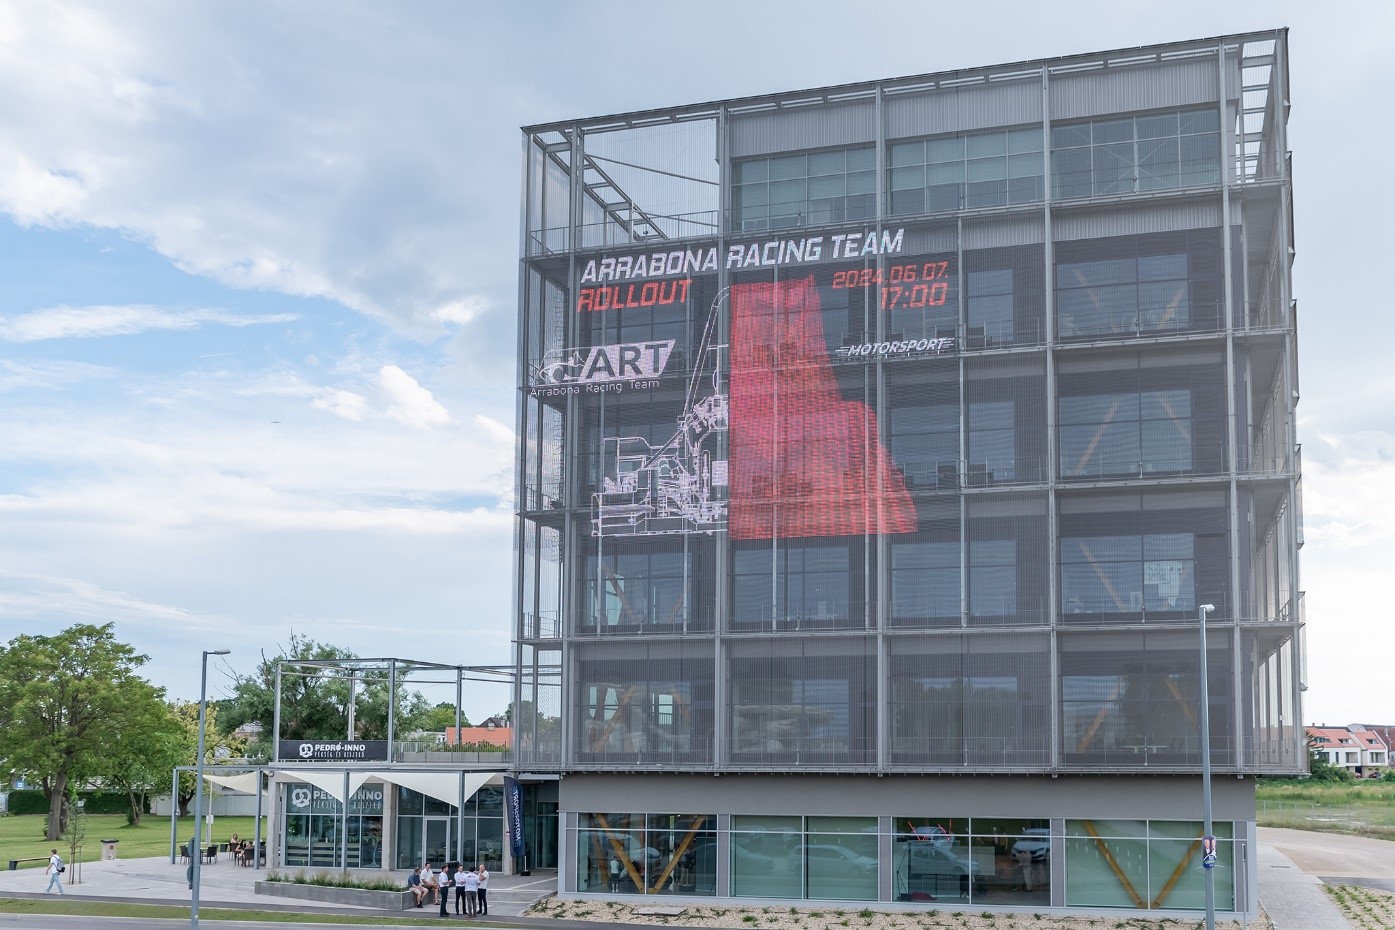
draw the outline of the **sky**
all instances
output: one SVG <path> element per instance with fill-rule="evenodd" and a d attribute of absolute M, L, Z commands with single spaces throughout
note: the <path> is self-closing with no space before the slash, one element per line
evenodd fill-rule
<path fill-rule="evenodd" d="M 1382 284 L 1393 250 L 1383 152 L 1395 150 L 1389 102 L 1395 3 L 1202 2 L 933 4 L 560 2 L 122 2 L 0 0 L 0 639 L 104 621 L 149 658 L 144 674 L 175 698 L 198 699 L 200 650 L 232 649 L 210 667 L 209 694 L 215 697 L 298 634 L 370 655 L 496 665 L 509 662 L 514 352 L 522 124 L 1289 26 L 1305 532 L 1302 566 L 1308 624 L 1305 722 L 1395 722 L 1395 690 L 1384 686 L 1395 635 L 1385 624 L 1395 531 L 1395 367 L 1387 361 L 1395 332 Z M 507 707 L 508 689 L 492 684 L 467 688 L 465 713 L 477 719 Z"/>

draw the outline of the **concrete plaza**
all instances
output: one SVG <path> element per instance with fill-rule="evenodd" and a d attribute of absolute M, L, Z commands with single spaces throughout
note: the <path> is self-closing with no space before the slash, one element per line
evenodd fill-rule
<path fill-rule="evenodd" d="M 166 857 L 85 862 L 72 867 L 65 876 L 64 893 L 76 897 L 127 900 L 158 904 L 188 904 L 191 898 L 186 878 L 187 864 L 171 864 Z M 228 860 L 201 866 L 200 901 L 203 907 L 231 906 L 275 910 L 312 911 L 351 911 L 367 914 L 384 914 L 381 910 L 257 895 L 254 890 L 255 882 L 265 878 L 267 871 L 237 866 Z M 556 871 L 539 871 L 530 876 L 509 876 L 491 872 L 489 883 L 489 916 L 510 917 L 520 915 L 533 903 L 556 888 Z M 0 894 L 41 894 L 49 880 L 41 867 L 0 872 Z M 399 880 L 404 888 L 407 871 L 387 872 L 364 869 L 362 878 Z"/>

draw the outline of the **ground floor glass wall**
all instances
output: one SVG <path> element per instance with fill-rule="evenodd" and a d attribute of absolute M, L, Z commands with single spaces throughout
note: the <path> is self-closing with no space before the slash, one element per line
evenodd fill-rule
<path fill-rule="evenodd" d="M 878 897 L 877 819 L 873 817 L 814 817 L 753 815 L 732 817 L 731 850 L 731 893 L 735 896 L 802 898 L 873 901 Z"/>
<path fill-rule="evenodd" d="M 330 794 L 307 784 L 284 785 L 284 841 L 282 849 L 282 862 L 290 867 L 331 868 L 372 868 L 381 866 L 383 805 L 383 786 L 366 784 L 351 796 L 346 821 L 340 802 Z"/>
<path fill-rule="evenodd" d="M 615 894 L 666 894 L 711 895 L 716 893 L 716 841 L 715 818 L 711 815 L 671 814 L 592 813 L 580 815 L 577 839 L 577 890 Z"/>
<path fill-rule="evenodd" d="M 1046 818 L 973 818 L 918 814 L 892 817 L 732 815 L 720 832 L 712 815 L 578 814 L 576 891 L 600 894 L 640 894 L 717 895 L 719 854 L 726 863 L 726 891 L 731 897 L 895 902 L 999 907 L 1049 907 L 1051 902 L 1053 846 L 1065 856 L 1057 873 L 1066 906 L 1198 910 L 1205 906 L 1200 823 L 1187 821 L 1057 820 Z M 1237 855 L 1233 823 L 1220 820 L 1213 829 L 1218 840 L 1215 879 L 1217 908 L 1228 912 L 1235 907 Z M 881 889 L 889 884 L 890 898 L 881 898 Z"/>
<path fill-rule="evenodd" d="M 1204 909 L 1204 870 L 1202 866 L 1202 823 L 1193 821 L 1111 821 L 1067 820 L 1066 825 L 1066 905 L 1152 909 Z M 1217 859 L 1214 869 L 1216 907 L 1224 912 L 1234 906 L 1236 861 L 1233 828 L 1230 822 L 1217 822 L 1212 826 L 1217 840 Z"/>
<path fill-rule="evenodd" d="M 893 897 L 899 901 L 920 902 L 991 903 L 1001 905 L 1049 905 L 1051 836 L 1049 819 L 971 818 L 936 816 L 895 817 L 892 868 Z"/>
<path fill-rule="evenodd" d="M 500 787 L 486 786 L 467 799 L 462 812 L 457 806 L 403 787 L 398 787 L 396 830 L 396 869 L 409 869 L 426 861 L 439 869 L 442 863 L 458 861 L 474 865 L 483 863 L 491 872 L 502 869 L 504 832 L 503 793 Z"/>

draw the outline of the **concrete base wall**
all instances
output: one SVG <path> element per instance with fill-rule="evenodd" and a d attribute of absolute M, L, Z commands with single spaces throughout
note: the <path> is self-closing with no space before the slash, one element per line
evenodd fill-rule
<path fill-rule="evenodd" d="M 851 775 L 829 774 L 793 775 L 736 774 L 710 775 L 608 775 L 570 774 L 560 784 L 561 809 L 570 812 L 609 811 L 868 816 L 931 813 L 943 816 L 1044 817 L 1114 819 L 1201 819 L 1201 782 L 1199 776 L 1061 776 Z M 1255 816 L 1254 779 L 1219 776 L 1212 779 L 1215 818 L 1253 822 Z"/>
<path fill-rule="evenodd" d="M 381 891 L 279 882 L 256 881 L 254 888 L 255 893 L 264 895 L 397 911 L 406 910 L 414 906 L 414 898 L 410 891 Z"/>

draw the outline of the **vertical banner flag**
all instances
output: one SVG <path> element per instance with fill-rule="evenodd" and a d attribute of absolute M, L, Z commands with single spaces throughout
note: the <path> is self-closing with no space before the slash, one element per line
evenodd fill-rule
<path fill-rule="evenodd" d="M 521 787 L 515 778 L 505 775 L 503 779 L 504 784 L 506 815 L 512 857 L 518 862 L 522 862 L 525 854 L 525 845 L 523 833 L 523 818 L 521 794 Z"/>

